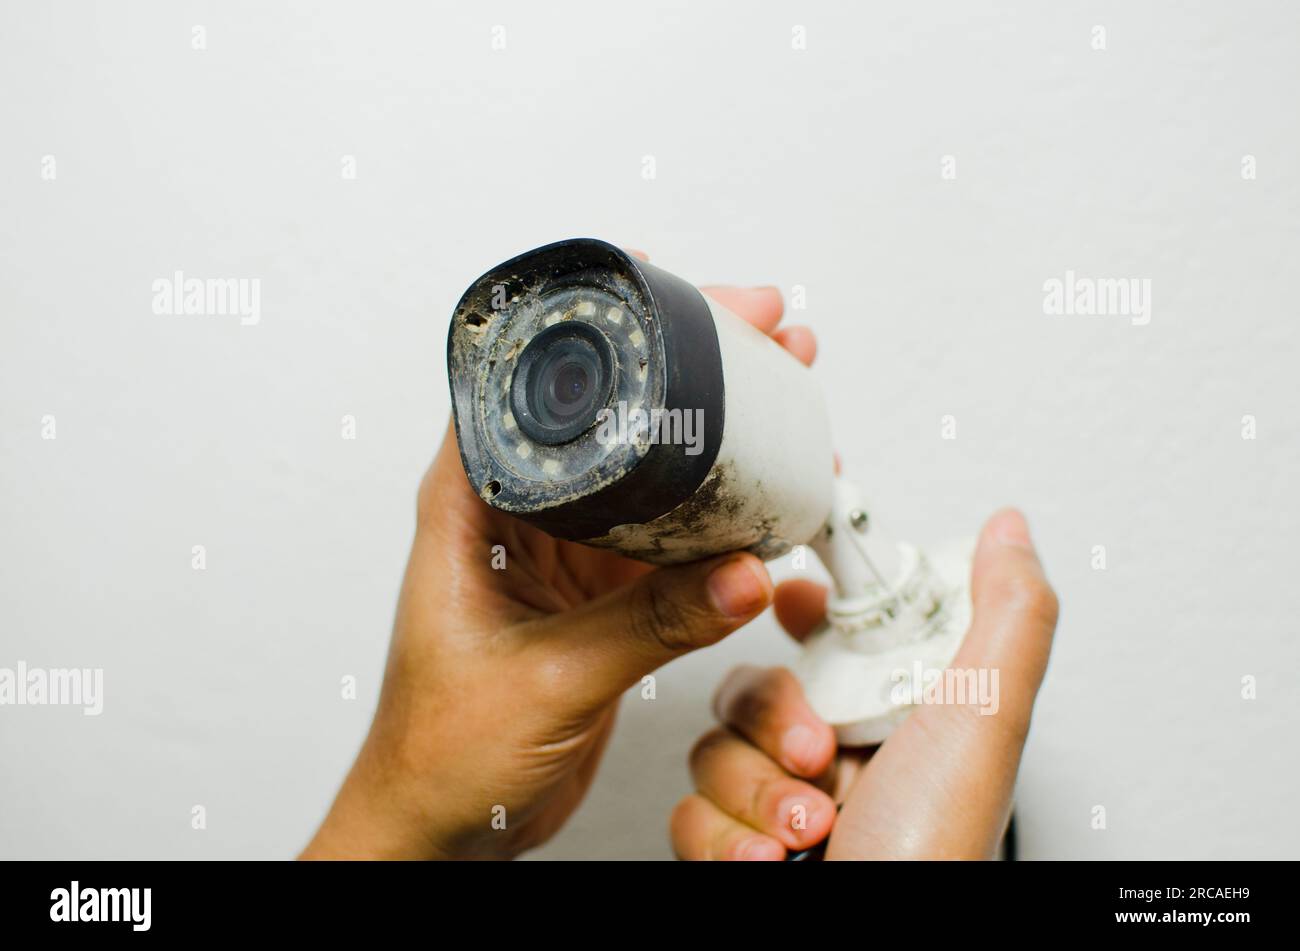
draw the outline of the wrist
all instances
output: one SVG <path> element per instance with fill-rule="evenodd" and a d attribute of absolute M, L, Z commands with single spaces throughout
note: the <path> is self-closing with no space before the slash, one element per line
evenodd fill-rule
<path fill-rule="evenodd" d="M 408 783 L 394 772 L 367 742 L 350 771 L 323 822 L 299 857 L 304 860 L 438 860 L 458 857 L 447 836 L 440 831 L 419 806 L 419 800 L 406 794 Z"/>

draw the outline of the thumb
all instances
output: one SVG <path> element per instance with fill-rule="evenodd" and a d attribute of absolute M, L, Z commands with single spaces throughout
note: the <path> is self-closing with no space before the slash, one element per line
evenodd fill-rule
<path fill-rule="evenodd" d="M 772 600 L 773 586 L 764 564 L 752 554 L 734 553 L 699 562 L 660 568 L 572 610 L 548 618 L 545 625 L 551 629 L 547 649 L 560 652 L 566 672 L 566 694 L 582 706 L 599 706 L 611 701 L 647 673 L 688 652 L 716 643 L 763 611 Z"/>
<path fill-rule="evenodd" d="M 1033 547 L 1024 518 L 1015 510 L 1002 510 L 986 524 L 975 555 L 972 575 L 973 621 L 950 669 L 963 675 L 982 676 L 992 685 L 993 704 L 983 705 L 975 696 L 928 698 L 875 753 L 850 790 L 832 836 L 828 857 L 990 857 L 995 854 L 1009 814 L 1016 776 L 1037 692 L 1044 676 L 1057 617 L 1057 601 Z"/>
<path fill-rule="evenodd" d="M 955 667 L 998 669 L 1001 673 L 1006 715 L 1015 731 L 1027 732 L 1036 694 L 1044 678 L 1059 610 L 1058 600 L 1047 579 L 1029 535 L 1024 516 L 1012 509 L 1003 509 L 990 518 L 979 540 L 972 567 L 973 622 L 951 666 Z"/>

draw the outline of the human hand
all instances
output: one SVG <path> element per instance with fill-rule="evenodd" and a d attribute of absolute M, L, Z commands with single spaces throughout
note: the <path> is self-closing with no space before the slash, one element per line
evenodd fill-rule
<path fill-rule="evenodd" d="M 783 859 L 788 851 L 807 849 L 829 836 L 827 859 L 908 858 L 995 858 L 1009 817 L 1014 784 L 1035 698 L 1045 672 L 1059 606 L 1032 545 L 1023 516 L 1013 510 L 1001 510 L 986 523 L 977 546 L 972 573 L 973 621 L 951 667 L 999 671 L 998 712 L 985 716 L 975 704 L 922 704 L 881 746 L 864 750 L 837 750 L 833 730 L 812 712 L 795 677 L 785 668 L 738 668 L 723 682 L 715 698 L 715 712 L 724 726 L 705 735 L 691 753 L 691 767 L 697 791 L 678 803 L 670 824 L 676 854 L 685 859 Z M 824 620 L 826 588 L 808 581 L 789 581 L 776 588 L 775 608 L 779 621 L 797 640 L 806 637 Z"/>
<path fill-rule="evenodd" d="M 607 551 L 559 540 L 490 507 L 469 487 L 451 428 L 419 489 L 416 532 L 399 602 L 380 701 L 368 737 L 320 830 L 304 852 L 303 858 L 373 857 L 378 858 L 511 857 L 548 839 L 576 808 L 592 780 L 623 693 L 648 673 L 684 653 L 716 642 L 766 609 L 774 591 L 765 567 L 755 556 L 738 552 L 687 565 L 656 569 Z M 817 343 L 806 327 L 777 328 L 784 307 L 776 288 L 712 287 L 704 292 L 775 339 L 805 364 L 812 363 Z M 504 569 L 494 569 L 494 546 L 504 546 Z"/>

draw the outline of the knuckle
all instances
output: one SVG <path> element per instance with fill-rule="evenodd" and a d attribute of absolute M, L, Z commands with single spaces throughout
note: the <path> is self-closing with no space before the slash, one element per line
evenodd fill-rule
<path fill-rule="evenodd" d="M 1048 627 L 1054 627 L 1059 617 L 1059 598 L 1051 586 L 1044 581 L 1040 581 L 1026 597 L 1025 608 L 1028 613 Z"/>
<path fill-rule="evenodd" d="M 767 669 L 764 681 L 765 686 L 773 700 L 796 693 L 802 694 L 802 688 L 797 679 L 789 668 L 782 666 L 775 666 Z"/>
<path fill-rule="evenodd" d="M 779 823 L 784 820 L 780 812 L 781 789 L 775 776 L 763 775 L 754 779 L 749 798 L 744 810 L 743 818 L 751 825 L 761 825 L 774 820 Z"/>
<path fill-rule="evenodd" d="M 761 675 L 761 668 L 751 664 L 741 664 L 731 669 L 722 680 L 714 693 L 711 703 L 711 708 L 716 721 L 726 722 L 735 697 L 746 690 L 754 678 Z"/>
<path fill-rule="evenodd" d="M 640 587 L 634 602 L 630 623 L 634 636 L 651 641 L 668 653 L 680 653 L 693 646 L 690 637 L 690 616 L 662 585 L 651 582 Z"/>
<path fill-rule="evenodd" d="M 993 594 L 996 599 L 1002 602 L 1014 612 L 1050 627 L 1055 625 L 1059 615 L 1059 601 L 1054 589 L 1040 576 L 1022 572 L 1004 577 L 995 587 Z"/>
<path fill-rule="evenodd" d="M 763 722 L 767 715 L 768 706 L 762 686 L 758 684 L 751 684 L 736 693 L 724 713 L 726 722 L 734 726 L 752 728 Z"/>
<path fill-rule="evenodd" d="M 758 732 L 771 725 L 776 716 L 780 701 L 790 687 L 794 675 L 782 668 L 772 668 L 759 671 L 742 689 L 733 695 L 728 709 L 724 711 L 727 722 Z"/>
<path fill-rule="evenodd" d="M 723 746 L 730 740 L 730 735 L 727 731 L 720 729 L 713 729 L 701 736 L 693 745 L 688 756 L 688 761 L 693 774 L 698 774 L 702 768 L 716 753 Z"/>

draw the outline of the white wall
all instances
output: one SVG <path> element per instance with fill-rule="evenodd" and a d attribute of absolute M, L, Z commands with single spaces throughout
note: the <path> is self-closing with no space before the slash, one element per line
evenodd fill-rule
<path fill-rule="evenodd" d="M 1025 508 L 1063 601 L 1063 620 L 1020 783 L 1023 850 L 1027 857 L 1296 857 L 1296 703 L 1297 382 L 1300 6 L 1289 3 L 1023 3 L 702 5 L 410 4 L 7 3 L 0 18 L 0 663 L 105 668 L 105 713 L 94 719 L 67 708 L 0 707 L 0 854 L 10 858 L 289 856 L 307 840 L 364 732 L 376 694 L 419 479 L 447 417 L 443 340 L 450 308 L 471 279 L 506 256 L 556 238 L 588 234 L 651 250 L 657 262 L 693 280 L 803 285 L 843 456 L 895 534 L 922 541 L 971 532 L 1000 503 Z M 544 856 L 667 856 L 666 815 L 688 785 L 684 754 L 707 722 L 710 689 L 733 662 L 784 660 L 792 651 L 766 616 L 718 648 L 668 667 L 654 704 L 630 697 L 593 794 Z M 262 321 L 154 315 L 150 283 L 179 269 L 193 276 L 259 278 Z M 1043 282 L 1066 273 L 1151 280 L 1152 320 L 1043 315 Z M 359 677 L 360 699 L 339 700 L 342 675 Z M 208 830 L 190 830 L 191 805 L 207 807 Z M 342 415 L 356 415 L 358 439 L 340 439 Z M 1258 700 L 1241 700 L 1242 676 L 1258 678 Z M 1091 570 L 1093 545 L 1106 545 L 1108 569 Z M 957 440 L 939 438 L 943 415 L 957 418 Z M 957 179 L 941 180 L 941 156 L 956 156 Z M 208 570 L 190 569 L 196 544 L 207 546 Z M 794 25 L 806 26 L 807 50 L 790 49 Z M 1107 808 L 1107 831 L 1089 827 L 1096 804 Z M 357 180 L 341 178 L 342 156 L 356 156 Z M 1245 154 L 1257 156 L 1258 179 L 1242 180 Z M 206 26 L 207 50 L 191 48 L 193 25 Z M 43 416 L 56 416 L 57 440 L 41 439 Z M 1242 440 L 1245 414 L 1257 417 L 1258 439 Z M 1094 24 L 1106 27 L 1107 50 L 1092 50 Z M 657 179 L 641 178 L 644 155 L 656 157 Z M 41 180 L 44 155 L 57 161 L 57 179 Z M 496 24 L 506 27 L 506 50 L 490 48 Z"/>

